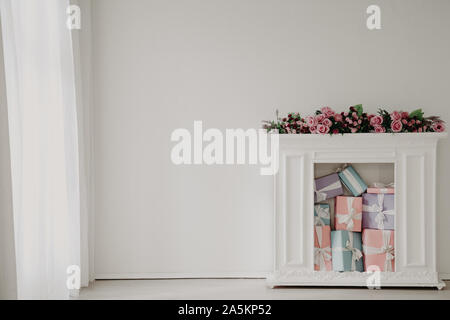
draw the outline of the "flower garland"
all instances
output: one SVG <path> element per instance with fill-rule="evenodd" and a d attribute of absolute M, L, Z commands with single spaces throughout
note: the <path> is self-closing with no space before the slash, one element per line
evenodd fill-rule
<path fill-rule="evenodd" d="M 421 109 L 416 110 L 410 113 L 407 112 L 395 111 L 391 113 L 383 109 L 379 109 L 378 114 L 368 114 L 363 111 L 362 105 L 350 106 L 349 111 L 338 113 L 329 107 L 324 107 L 316 111 L 315 115 L 308 116 L 303 118 L 299 113 L 289 113 L 285 118 L 279 118 L 277 113 L 277 121 L 263 121 L 263 128 L 268 131 L 277 130 L 281 134 L 333 134 L 356 133 L 373 133 L 428 132 L 441 132 L 445 131 L 445 125 L 443 120 L 436 116 L 425 117 Z"/>

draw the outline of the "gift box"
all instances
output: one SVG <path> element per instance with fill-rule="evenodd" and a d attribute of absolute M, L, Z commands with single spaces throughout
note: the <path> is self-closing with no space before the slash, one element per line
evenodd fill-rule
<path fill-rule="evenodd" d="M 362 223 L 363 229 L 367 228 L 368 229 L 394 230 L 395 220 L 394 200 L 395 196 L 392 194 L 373 194 L 365 193 L 362 197 L 363 204 L 362 217 Z"/>
<path fill-rule="evenodd" d="M 315 193 L 314 198 L 314 202 L 320 202 L 330 198 L 331 198 L 344 194 L 342 184 L 339 178 L 338 174 L 335 173 L 330 175 L 315 179 L 314 186 L 314 191 Z"/>
<path fill-rule="evenodd" d="M 380 193 L 387 194 L 394 194 L 395 192 L 394 185 L 395 187 L 394 183 L 386 184 L 378 182 L 371 184 L 368 188 L 366 192 L 369 193 L 382 194 Z"/>
<path fill-rule="evenodd" d="M 366 191 L 368 186 L 366 185 L 359 175 L 354 169 L 352 166 L 347 166 L 338 173 L 339 177 L 347 188 L 355 197 L 359 196 Z"/>
<path fill-rule="evenodd" d="M 338 196 L 335 201 L 335 230 L 345 230 L 352 231 L 361 232 L 362 208 L 362 197 L 352 197 Z"/>
<path fill-rule="evenodd" d="M 330 224 L 330 206 L 327 204 L 316 204 L 314 207 L 314 225 L 317 226 L 329 226 Z"/>
<path fill-rule="evenodd" d="M 395 189 L 393 188 L 382 188 L 368 187 L 367 191 L 366 191 L 367 193 L 376 194 L 393 194 L 395 193 Z"/>
<path fill-rule="evenodd" d="M 319 271 L 332 271 L 331 241 L 331 231 L 330 226 L 316 226 L 314 234 L 314 270 Z"/>
<path fill-rule="evenodd" d="M 395 271 L 395 260 L 394 237 L 394 231 L 390 230 L 384 230 L 364 229 L 362 235 L 363 248 L 364 264 L 365 270 L 378 271 Z"/>
<path fill-rule="evenodd" d="M 345 230 L 337 230 L 331 232 L 332 259 L 333 271 L 357 271 L 362 272 L 364 267 L 363 263 L 362 250 L 361 233 L 357 232 L 353 232 Z"/>

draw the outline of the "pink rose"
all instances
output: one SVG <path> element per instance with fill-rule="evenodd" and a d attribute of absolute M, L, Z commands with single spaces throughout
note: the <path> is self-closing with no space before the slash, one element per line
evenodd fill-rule
<path fill-rule="evenodd" d="M 316 118 L 312 116 L 309 116 L 305 118 L 305 120 L 306 124 L 310 127 L 316 126 L 318 124 Z"/>
<path fill-rule="evenodd" d="M 358 114 L 355 112 L 352 113 L 353 118 L 357 119 L 358 118 Z"/>
<path fill-rule="evenodd" d="M 309 129 L 311 134 L 316 134 L 317 132 L 317 127 L 316 126 L 313 126 L 309 127 Z"/>
<path fill-rule="evenodd" d="M 438 122 L 434 123 L 432 127 L 433 129 L 433 131 L 438 132 L 444 132 L 445 130 L 445 125 L 441 122 Z"/>
<path fill-rule="evenodd" d="M 402 119 L 401 121 L 403 125 L 404 123 L 404 125 L 408 124 L 408 121 L 406 119 Z"/>
<path fill-rule="evenodd" d="M 399 112 L 395 111 L 393 112 L 392 112 L 390 116 L 391 116 L 391 120 L 394 121 L 401 120 L 402 118 L 401 114 Z"/>
<path fill-rule="evenodd" d="M 334 117 L 335 121 L 338 122 L 342 122 L 343 120 L 343 118 L 341 114 L 335 114 Z"/>
<path fill-rule="evenodd" d="M 330 107 L 323 107 L 321 110 L 322 114 L 323 114 L 328 118 L 336 114 L 335 113 Z"/>
<path fill-rule="evenodd" d="M 322 123 L 324 125 L 328 127 L 331 127 L 332 125 L 332 121 L 329 119 L 327 118 L 323 120 Z"/>
<path fill-rule="evenodd" d="M 402 118 L 409 118 L 409 113 L 407 112 L 402 112 L 401 115 Z"/>
<path fill-rule="evenodd" d="M 385 133 L 386 131 L 386 129 L 382 126 L 378 125 L 380 126 L 375 126 L 374 128 L 376 133 Z"/>
<path fill-rule="evenodd" d="M 374 127 L 381 126 L 381 125 L 383 122 L 383 117 L 379 115 L 378 115 L 371 117 L 370 121 L 370 125 Z"/>
<path fill-rule="evenodd" d="M 316 121 L 319 123 L 320 123 L 325 119 L 325 115 L 323 114 L 319 114 L 315 116 Z"/>
<path fill-rule="evenodd" d="M 400 120 L 396 120 L 391 123 L 391 130 L 395 133 L 401 132 L 403 127 L 403 125 L 401 121 Z"/>
<path fill-rule="evenodd" d="M 356 128 L 351 128 L 351 133 L 356 133 L 358 129 Z"/>
<path fill-rule="evenodd" d="M 317 127 L 317 133 L 322 134 L 328 134 L 330 130 L 331 129 L 327 126 L 323 124 L 319 124 Z"/>

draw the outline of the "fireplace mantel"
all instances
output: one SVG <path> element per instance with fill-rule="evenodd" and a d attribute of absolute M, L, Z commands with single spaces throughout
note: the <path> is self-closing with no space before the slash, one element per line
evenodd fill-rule
<path fill-rule="evenodd" d="M 367 279 L 374 275 L 367 273 L 314 271 L 314 240 L 313 217 L 314 195 L 313 187 L 315 163 L 390 163 L 394 165 L 396 190 L 395 199 L 395 232 L 396 272 L 380 272 L 381 287 L 396 286 L 443 287 L 444 283 L 439 281 L 436 266 L 436 153 L 439 140 L 447 137 L 447 133 L 426 133 L 370 134 L 321 135 L 280 135 L 279 170 L 275 177 L 275 199 L 274 272 L 268 277 L 267 282 L 270 287 L 279 286 L 367 286 Z"/>

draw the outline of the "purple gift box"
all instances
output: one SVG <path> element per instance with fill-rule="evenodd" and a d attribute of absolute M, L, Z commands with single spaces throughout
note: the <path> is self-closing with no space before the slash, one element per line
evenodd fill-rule
<path fill-rule="evenodd" d="M 333 173 L 333 174 L 322 177 L 315 180 L 314 185 L 314 202 L 319 202 L 344 194 L 342 184 L 337 173 Z"/>
<path fill-rule="evenodd" d="M 362 195 L 363 197 L 363 203 L 362 224 L 363 228 L 373 229 L 388 230 L 394 230 L 395 218 L 394 194 L 372 194 L 366 193 Z"/>

